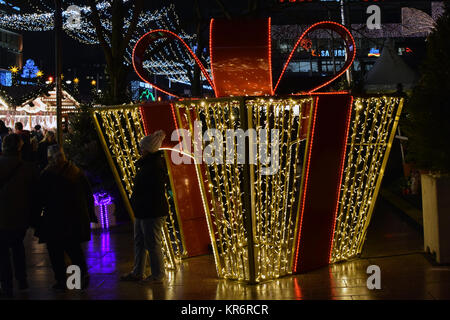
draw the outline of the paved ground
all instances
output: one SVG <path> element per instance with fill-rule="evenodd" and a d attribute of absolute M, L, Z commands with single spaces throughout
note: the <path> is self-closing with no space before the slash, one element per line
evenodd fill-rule
<path fill-rule="evenodd" d="M 250 286 L 231 281 L 219 280 L 216 276 L 214 262 L 212 256 L 202 256 L 184 260 L 178 271 L 169 273 L 167 281 L 163 284 L 146 285 L 118 282 L 119 275 L 130 270 L 133 256 L 131 227 L 127 225 L 106 233 L 95 234 L 86 247 L 91 277 L 91 288 L 82 292 L 57 293 L 50 289 L 53 282 L 53 277 L 45 247 L 36 243 L 30 233 L 26 240 L 30 289 L 25 292 L 16 292 L 16 299 L 126 299 L 172 299 L 176 300 L 217 299 L 287 299 L 344 299 L 348 300 L 373 299 L 450 299 L 450 266 L 436 266 L 422 253 L 423 245 L 420 230 L 416 229 L 386 203 L 380 200 L 376 209 L 362 257 L 351 261 L 330 266 L 307 274 L 285 277 L 281 279 L 260 285 Z M 380 265 L 382 290 L 368 290 L 366 286 L 366 267 L 373 264 Z"/>

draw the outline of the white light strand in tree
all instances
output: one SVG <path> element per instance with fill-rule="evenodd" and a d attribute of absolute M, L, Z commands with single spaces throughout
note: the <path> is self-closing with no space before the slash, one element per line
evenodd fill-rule
<path fill-rule="evenodd" d="M 165 75 L 170 81 L 179 83 L 190 84 L 190 80 L 187 74 L 187 68 L 193 68 L 194 62 L 180 43 L 172 42 L 160 52 L 155 55 L 146 63 L 146 67 L 149 72 L 156 75 Z M 173 4 L 165 8 L 160 9 L 153 12 L 143 12 L 139 17 L 135 32 L 126 51 L 125 60 L 127 64 L 130 64 L 132 50 L 139 37 L 150 30 L 159 29 L 165 29 L 173 31 L 179 30 L 180 23 Z M 34 5 L 31 6 L 40 13 L 26 14 L 12 14 L 0 13 L 0 27 L 24 31 L 48 31 L 53 29 L 54 25 L 54 12 L 44 12 Z M 95 45 L 99 44 L 95 29 L 90 19 L 91 11 L 89 5 L 80 7 L 81 20 L 79 28 L 72 28 L 68 21 L 73 13 L 68 10 L 63 11 L 63 28 L 66 33 L 73 38 L 85 44 Z M 101 23 L 104 30 L 111 32 L 112 28 L 111 21 L 111 15 L 108 11 L 112 5 L 108 2 L 104 1 L 97 4 Z M 192 36 L 181 30 L 178 35 L 191 46 L 195 43 L 196 36 Z M 130 9 L 128 16 L 124 22 L 124 33 L 128 30 L 133 12 Z M 184 63 L 176 64 L 169 62 L 175 59 Z M 49 8 L 41 0 L 42 7 Z M 107 36 L 106 40 L 109 44 L 109 39 Z"/>

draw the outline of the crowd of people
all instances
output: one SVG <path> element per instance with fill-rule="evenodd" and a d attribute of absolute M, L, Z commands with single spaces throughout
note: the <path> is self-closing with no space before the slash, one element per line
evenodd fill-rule
<path fill-rule="evenodd" d="M 66 289 L 66 270 L 65 253 L 69 256 L 71 263 L 80 267 L 83 287 L 87 287 L 89 280 L 85 257 L 80 243 L 90 240 L 90 222 L 97 222 L 95 215 L 93 195 L 88 181 L 83 172 L 67 159 L 61 146 L 56 143 L 54 131 L 41 132 L 41 126 L 36 126 L 32 132 L 23 129 L 22 123 L 16 123 L 14 132 L 5 129 L 4 123 L 0 122 L 1 141 L 0 168 L 0 279 L 2 293 L 8 297 L 13 297 L 13 275 L 17 282 L 19 290 L 26 290 L 28 286 L 24 240 L 28 229 L 32 228 L 40 243 L 46 243 L 48 252 L 56 282 L 54 289 Z"/>
<path fill-rule="evenodd" d="M 95 213 L 94 200 L 91 188 L 83 171 L 67 159 L 63 149 L 56 141 L 54 132 L 50 131 L 42 132 L 41 127 L 37 125 L 32 132 L 26 131 L 20 122 L 16 123 L 14 133 L 6 127 L 0 119 L 0 277 L 1 291 L 8 297 L 13 297 L 14 277 L 20 290 L 26 290 L 28 286 L 24 241 L 27 231 L 31 228 L 41 244 L 45 242 L 55 279 L 54 289 L 63 290 L 67 289 L 65 255 L 69 256 L 72 265 L 76 265 L 80 268 L 82 289 L 87 288 L 89 284 L 89 275 L 82 243 L 91 240 L 90 224 L 98 222 Z M 161 232 L 169 209 L 165 197 L 166 171 L 162 154 L 159 150 L 166 134 L 160 130 L 153 134 L 145 137 L 139 143 L 141 156 L 137 164 L 138 170 L 134 180 L 134 186 L 131 202 L 136 217 L 134 228 L 135 256 L 133 271 L 121 277 L 121 281 L 140 281 L 161 282 L 165 275 Z M 147 250 L 150 258 L 151 276 L 144 278 L 146 255 Z"/>
<path fill-rule="evenodd" d="M 39 125 L 35 125 L 32 131 L 24 130 L 23 124 L 20 122 L 15 123 L 15 127 L 14 129 L 6 127 L 4 121 L 0 120 L 0 156 L 2 153 L 2 141 L 4 137 L 12 133 L 18 134 L 21 138 L 23 142 L 23 146 L 21 152 L 21 159 L 28 162 L 34 162 L 41 170 L 46 167 L 48 163 L 47 156 L 47 147 L 57 143 L 54 131 L 50 130 L 44 129 Z"/>

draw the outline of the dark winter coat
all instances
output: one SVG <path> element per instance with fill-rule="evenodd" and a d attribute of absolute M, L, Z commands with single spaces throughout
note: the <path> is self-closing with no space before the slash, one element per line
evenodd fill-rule
<path fill-rule="evenodd" d="M 9 134 L 6 128 L 6 131 L 2 130 L 0 130 L 0 156 L 2 153 L 2 144 L 4 137 L 8 135 Z"/>
<path fill-rule="evenodd" d="M 0 158 L 0 229 L 7 230 L 18 230 L 28 228 L 32 223 L 33 219 L 39 215 L 39 208 L 37 204 L 35 189 L 38 184 L 39 176 L 38 170 L 33 164 L 22 161 L 17 155 L 2 155 Z"/>
<path fill-rule="evenodd" d="M 41 173 L 41 204 L 43 209 L 43 213 L 36 231 L 36 236 L 39 237 L 40 242 L 84 242 L 90 240 L 90 222 L 95 220 L 95 212 L 93 195 L 88 181 L 84 174 L 80 169 L 70 162 L 66 162 L 61 166 L 49 166 Z"/>
<path fill-rule="evenodd" d="M 21 156 L 24 161 L 33 162 L 34 160 L 34 153 L 32 149 L 31 140 L 31 136 L 30 132 L 26 130 L 22 130 L 22 131 L 16 133 L 21 136 L 23 143 L 23 144 L 21 152 Z"/>
<path fill-rule="evenodd" d="M 154 153 L 150 153 L 138 160 L 136 164 L 138 168 L 138 170 L 134 180 L 133 192 L 131 198 L 131 203 L 136 218 L 144 219 L 160 217 L 168 215 L 169 210 L 165 194 L 165 185 L 167 182 L 167 172 L 162 152 L 158 152 Z"/>
<path fill-rule="evenodd" d="M 47 150 L 49 146 L 56 144 L 56 142 L 53 142 L 43 141 L 38 144 L 37 157 L 37 161 L 39 169 L 42 170 L 48 165 L 48 161 Z"/>

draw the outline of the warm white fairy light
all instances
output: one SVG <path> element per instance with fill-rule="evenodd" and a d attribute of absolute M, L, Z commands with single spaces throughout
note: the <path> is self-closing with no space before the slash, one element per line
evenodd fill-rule
<path fill-rule="evenodd" d="M 274 175 L 261 175 L 262 164 L 251 165 L 251 195 L 245 193 L 241 184 L 244 172 L 244 165 L 238 163 L 235 152 L 233 163 L 218 164 L 214 163 L 207 165 L 205 173 L 196 163 L 197 177 L 210 233 L 217 270 L 220 277 L 246 281 L 250 280 L 249 241 L 252 236 L 253 244 L 255 277 L 253 281 L 260 282 L 292 273 L 292 262 L 295 238 L 298 231 L 297 224 L 303 163 L 305 158 L 307 135 L 313 101 L 311 97 L 279 98 L 249 98 L 209 99 L 176 102 L 175 107 L 178 121 L 187 120 L 188 130 L 193 134 L 193 120 L 202 119 L 204 127 L 217 129 L 224 134 L 227 129 L 250 128 L 256 129 L 280 129 L 280 147 L 274 156 L 280 158 L 279 169 Z M 346 260 L 360 254 L 378 192 L 395 130 L 403 104 L 403 98 L 384 96 L 354 99 L 342 185 L 331 258 L 331 262 Z M 118 108 L 103 108 L 93 113 L 100 124 L 111 154 L 120 173 L 123 188 L 130 194 L 132 189 L 132 178 L 136 170 L 134 163 L 137 158 L 137 142 L 143 135 L 143 126 L 137 106 Z M 175 223 L 176 213 L 171 212 L 164 234 L 166 260 L 167 266 L 173 267 L 177 259 L 181 258 L 181 243 L 176 243 L 179 230 Z M 253 221 L 252 230 L 247 230 L 245 221 L 250 216 Z M 246 212 L 244 201 L 250 197 L 251 212 Z M 243 109 L 247 113 L 248 123 L 243 123 Z M 264 143 L 257 136 L 257 144 Z M 195 138 L 190 150 L 195 149 Z"/>
<path fill-rule="evenodd" d="M 356 98 L 354 102 L 347 149 L 346 162 L 341 190 L 339 209 L 337 217 L 331 258 L 331 262 L 335 262 L 349 259 L 361 253 L 365 238 L 365 234 L 372 214 L 392 141 L 393 135 L 397 126 L 404 98 L 383 96 L 385 97 Z"/>
<path fill-rule="evenodd" d="M 244 103 L 244 108 L 250 118 L 248 125 L 255 130 L 266 129 L 277 129 L 281 130 L 279 150 L 271 150 L 275 158 L 280 159 L 280 169 L 273 175 L 262 175 L 262 164 L 256 164 L 250 167 L 254 178 L 250 183 L 252 190 L 252 213 L 246 211 L 243 200 L 251 195 L 244 193 L 241 184 L 244 166 L 237 162 L 237 154 L 234 155 L 234 163 L 226 164 L 213 163 L 207 166 L 206 176 L 199 180 L 209 194 L 205 209 L 211 238 L 219 276 L 229 279 L 249 281 L 250 271 L 249 250 L 254 250 L 255 281 L 260 282 L 292 273 L 292 259 L 297 213 L 296 206 L 298 197 L 302 163 L 304 159 L 306 137 L 302 136 L 302 127 L 309 127 L 309 117 L 305 114 L 312 103 L 312 98 L 291 98 L 287 99 L 267 98 L 250 98 L 242 100 L 237 97 L 223 100 L 207 99 L 181 102 L 174 104 L 178 115 L 186 115 L 191 126 L 190 130 L 192 135 L 192 119 L 204 119 L 204 128 L 215 128 L 225 135 L 228 129 L 246 128 L 247 124 L 243 123 L 240 103 Z M 247 217 L 252 216 L 254 211 L 255 223 L 251 231 L 247 230 L 244 222 Z M 249 248 L 249 239 L 254 233 L 254 248 Z M 262 144 L 261 137 L 257 136 L 256 145 Z M 195 150 L 196 139 L 191 149 Z"/>
<path fill-rule="evenodd" d="M 133 183 L 133 179 L 136 173 L 136 169 L 135 162 L 139 159 L 138 145 L 138 141 L 144 137 L 144 131 L 139 112 L 139 106 L 132 106 L 134 107 L 115 109 L 96 109 L 93 114 L 102 129 L 102 134 L 107 144 L 103 146 L 106 152 L 110 153 L 112 157 L 116 167 L 119 172 L 122 184 L 118 187 L 124 189 L 129 198 L 132 193 Z M 166 199 L 171 209 L 163 231 L 163 249 L 166 267 L 172 270 L 180 260 L 182 255 L 182 247 L 180 243 L 178 226 L 175 222 L 176 214 L 170 204 L 170 197 L 166 189 Z"/>

